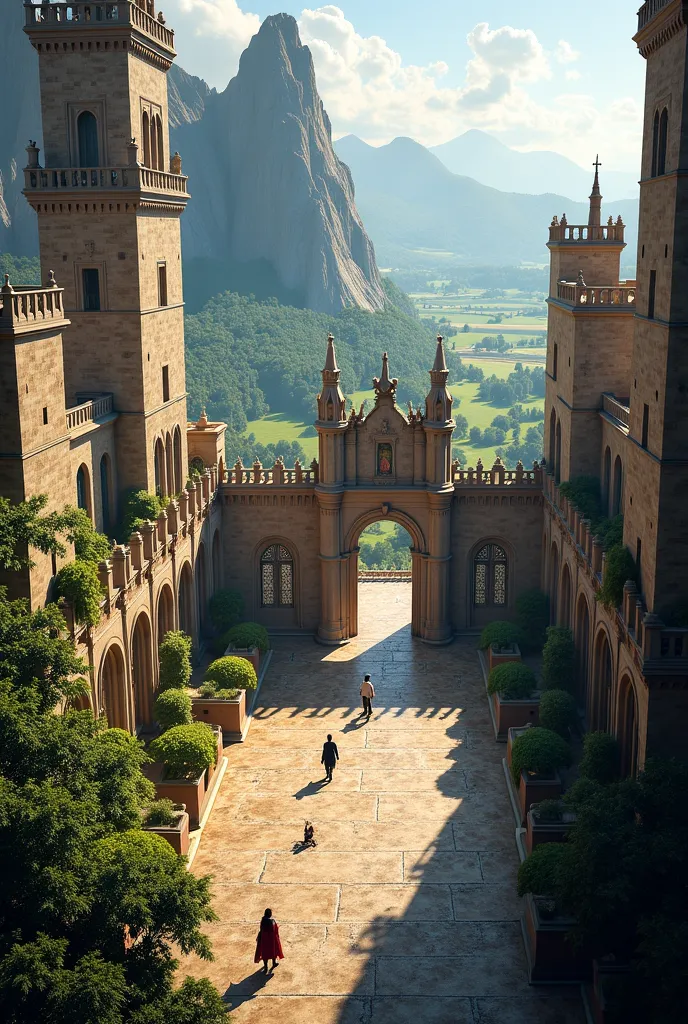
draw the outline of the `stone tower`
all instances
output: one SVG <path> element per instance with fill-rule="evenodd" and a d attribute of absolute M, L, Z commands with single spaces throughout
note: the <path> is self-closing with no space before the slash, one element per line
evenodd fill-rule
<path fill-rule="evenodd" d="M 64 340 L 64 379 L 68 406 L 95 392 L 111 391 L 117 413 L 116 445 L 119 490 L 135 487 L 167 494 L 177 493 L 185 483 L 187 459 L 180 218 L 188 197 L 179 157 L 170 155 L 166 74 L 175 56 L 173 34 L 150 0 L 26 5 L 26 31 L 39 56 L 44 149 L 43 166 L 36 145 L 30 145 L 24 193 L 38 216 L 41 267 L 53 269 L 64 292 L 64 309 L 72 325 Z"/>
<path fill-rule="evenodd" d="M 686 425 L 688 421 L 688 292 L 685 287 L 685 269 L 688 264 L 688 181 L 683 170 L 688 164 L 688 133 L 686 129 L 688 86 L 688 10 L 684 0 L 651 0 L 640 9 L 636 44 L 647 62 L 638 249 L 638 306 L 635 322 L 630 403 L 630 457 L 626 472 L 624 541 L 640 563 L 642 589 L 649 609 L 663 617 L 684 607 L 688 598 L 688 581 L 683 570 L 688 552 L 686 544 Z"/>

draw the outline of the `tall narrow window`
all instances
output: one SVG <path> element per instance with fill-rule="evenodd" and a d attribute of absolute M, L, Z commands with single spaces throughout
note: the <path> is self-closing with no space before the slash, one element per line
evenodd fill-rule
<path fill-rule="evenodd" d="M 150 158 L 150 121 L 148 112 L 144 110 L 142 117 L 142 128 L 143 150 L 143 163 L 145 167 L 151 167 Z"/>
<path fill-rule="evenodd" d="M 167 286 L 166 263 L 163 262 L 158 264 L 158 306 L 165 306 L 168 304 L 167 291 Z"/>
<path fill-rule="evenodd" d="M 478 607 L 504 607 L 507 603 L 508 566 L 506 552 L 501 546 L 494 544 L 487 544 L 479 550 L 475 557 L 473 570 L 474 594 L 474 605 Z"/>
<path fill-rule="evenodd" d="M 77 501 L 77 506 L 87 512 L 91 517 L 90 488 L 89 474 L 86 466 L 82 463 L 77 472 L 76 479 Z"/>
<path fill-rule="evenodd" d="M 150 122 L 150 166 L 156 170 L 158 167 L 158 139 L 156 127 L 156 117 L 152 116 Z"/>
<path fill-rule="evenodd" d="M 83 268 L 82 273 L 83 307 L 84 311 L 97 311 L 101 310 L 99 279 L 99 271 L 95 268 Z"/>
<path fill-rule="evenodd" d="M 641 441 L 642 447 L 647 449 L 648 445 L 649 423 L 649 405 L 644 403 L 643 409 L 642 432 L 642 439 Z"/>
<path fill-rule="evenodd" d="M 77 117 L 77 131 L 79 154 L 79 165 L 83 168 L 99 168 L 98 127 L 95 115 L 90 111 L 84 111 Z"/>
<path fill-rule="evenodd" d="M 655 114 L 653 124 L 652 149 L 651 177 L 657 176 L 659 140 L 659 126 L 660 122 L 659 113 L 658 110 Z M 643 256 L 644 254 L 644 246 L 643 248 Z"/>
<path fill-rule="evenodd" d="M 43 424 L 46 425 L 48 424 L 48 407 L 43 407 Z"/>
<path fill-rule="evenodd" d="M 554 344 L 553 349 L 553 353 L 552 376 L 555 381 L 557 379 L 558 359 L 558 348 L 557 344 Z"/>
<path fill-rule="evenodd" d="M 160 116 L 156 115 L 154 119 L 154 123 L 156 134 L 157 166 L 158 170 L 164 170 L 164 154 L 163 137 L 162 122 Z"/>
<path fill-rule="evenodd" d="M 261 604 L 265 607 L 292 607 L 294 603 L 293 559 L 287 548 L 282 545 L 275 544 L 266 549 L 261 558 Z"/>
<path fill-rule="evenodd" d="M 165 364 L 162 368 L 162 380 L 163 402 L 167 402 L 170 398 L 169 377 L 169 366 Z"/>
<path fill-rule="evenodd" d="M 668 134 L 668 111 L 665 107 L 660 117 L 657 163 L 657 174 L 662 175 L 666 173 L 666 165 Z"/>
<path fill-rule="evenodd" d="M 102 510 L 103 532 L 109 534 L 111 526 L 110 505 L 110 491 L 109 474 L 108 455 L 103 455 L 100 462 L 100 474 L 101 496 Z"/>
<path fill-rule="evenodd" d="M 656 276 L 656 270 L 650 270 L 649 285 L 648 308 L 647 315 L 649 319 L 653 319 L 655 315 Z"/>

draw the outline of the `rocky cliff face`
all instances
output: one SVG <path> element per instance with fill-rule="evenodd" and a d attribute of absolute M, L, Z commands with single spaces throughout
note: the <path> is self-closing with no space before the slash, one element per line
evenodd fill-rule
<path fill-rule="evenodd" d="M 267 272 L 302 305 L 321 312 L 336 312 L 349 305 L 375 311 L 384 307 L 384 296 L 372 246 L 355 208 L 353 184 L 348 168 L 338 159 L 332 147 L 330 123 L 317 92 L 311 53 L 300 41 L 295 19 L 282 14 L 267 18 L 241 57 L 238 73 L 222 94 L 206 96 L 203 117 L 191 124 L 182 124 L 173 131 L 172 144 L 182 155 L 193 198 L 182 222 L 185 260 L 204 257 L 206 262 L 249 265 Z"/>

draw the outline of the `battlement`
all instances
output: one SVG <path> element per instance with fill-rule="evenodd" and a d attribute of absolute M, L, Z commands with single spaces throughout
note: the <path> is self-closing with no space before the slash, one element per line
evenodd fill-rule
<path fill-rule="evenodd" d="M 160 12 L 156 18 L 153 0 L 118 0 L 114 2 L 104 2 L 97 0 L 86 2 L 53 2 L 49 0 L 38 5 L 30 2 L 24 2 L 25 18 L 25 31 L 31 36 L 38 38 L 59 32 L 66 35 L 94 30 L 110 32 L 125 27 L 133 29 L 165 50 L 171 59 L 175 56 L 174 43 L 174 31 L 167 28 Z"/>
<path fill-rule="evenodd" d="M 549 228 L 549 243 L 593 243 L 597 245 L 604 243 L 625 245 L 625 225 L 619 215 L 616 222 L 610 217 L 606 225 L 575 225 L 569 224 L 564 213 L 560 221 L 558 216 L 554 216 Z"/>
<path fill-rule="evenodd" d="M 45 287 L 23 286 L 14 287 L 10 284 L 9 275 L 5 274 L 5 283 L 0 292 L 0 334 L 7 333 L 15 335 L 48 328 L 59 328 L 68 323 L 65 317 L 63 302 L 63 289 L 57 287 L 51 270 L 49 284 Z"/>
<path fill-rule="evenodd" d="M 589 287 L 580 283 L 559 281 L 557 285 L 557 299 L 577 307 L 586 307 L 615 308 L 621 310 L 634 310 L 636 301 L 636 288 L 635 283 L 627 282 L 624 286 Z"/>

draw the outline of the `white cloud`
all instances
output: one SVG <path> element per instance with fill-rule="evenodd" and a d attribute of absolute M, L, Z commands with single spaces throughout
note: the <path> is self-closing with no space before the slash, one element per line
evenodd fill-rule
<path fill-rule="evenodd" d="M 166 0 L 165 12 L 170 25 L 176 29 L 176 46 L 180 49 L 180 36 L 187 32 L 204 39 L 202 59 L 184 67 L 190 72 L 206 79 L 210 84 L 223 88 L 231 76 L 236 72 L 240 55 L 260 26 L 261 20 L 257 14 L 243 11 L 236 0 Z"/>
<path fill-rule="evenodd" d="M 566 80 L 573 81 L 578 81 L 581 77 L 581 73 L 574 69 L 566 71 L 565 76 Z"/>
<path fill-rule="evenodd" d="M 575 63 L 580 57 L 580 53 L 574 50 L 570 43 L 564 40 L 560 40 L 555 51 L 555 57 L 558 63 L 563 64 Z"/>

